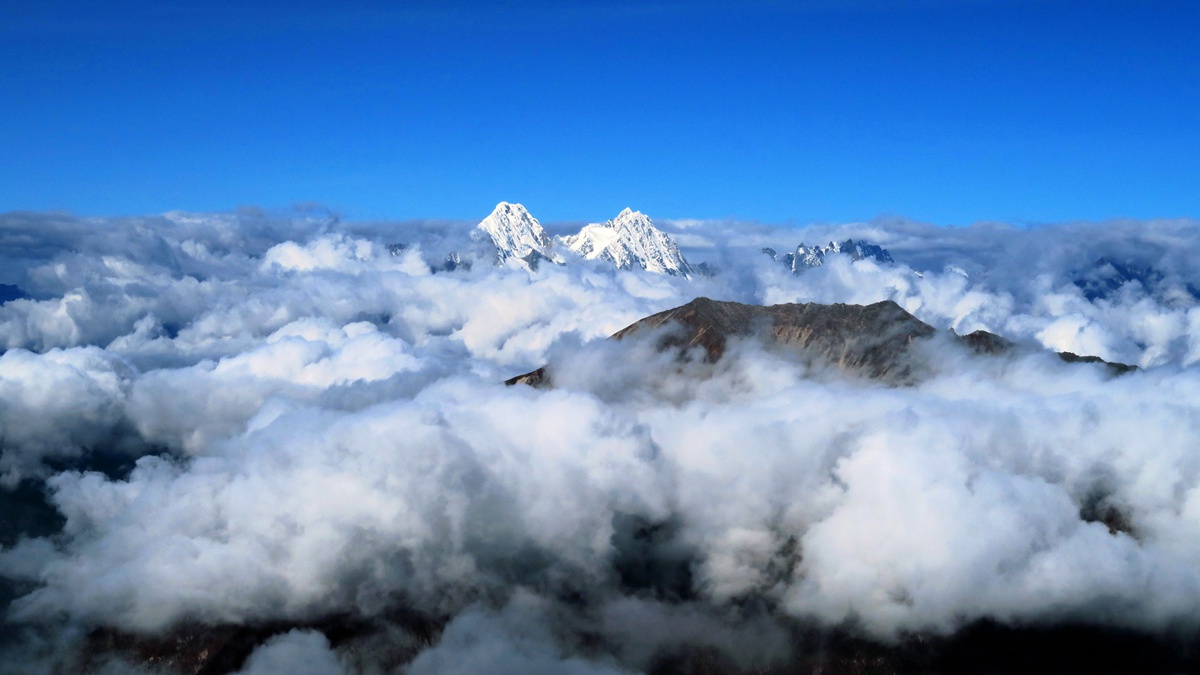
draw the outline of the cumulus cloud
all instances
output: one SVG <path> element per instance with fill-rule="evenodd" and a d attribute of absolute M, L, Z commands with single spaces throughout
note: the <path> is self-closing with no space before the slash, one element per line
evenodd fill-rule
<path fill-rule="evenodd" d="M 0 305 L 0 465 L 6 490 L 24 481 L 40 486 L 65 523 L 54 537 L 14 536 L 0 554 L 0 572 L 13 586 L 8 623 L 78 636 L 97 626 L 154 637 L 183 625 L 291 625 L 248 656 L 241 672 L 356 672 L 400 665 L 412 672 L 467 672 L 487 661 L 521 672 L 638 673 L 693 648 L 740 669 L 762 668 L 797 656 L 797 630 L 838 630 L 884 642 L 918 635 L 947 635 L 982 619 L 1018 626 L 1082 622 L 1148 632 L 1200 629 L 1200 377 L 1200 309 L 1192 295 L 1195 222 L 1083 224 L 1027 229 L 993 224 L 950 230 L 897 221 L 792 229 L 722 222 L 672 222 L 690 260 L 712 262 L 716 275 L 690 280 L 583 264 L 522 269 L 493 266 L 462 224 L 348 224 L 324 217 L 283 218 L 247 212 L 99 221 L 44 214 L 0 215 L 11 280 L 32 296 Z M 991 330 L 1025 347 L 988 359 L 927 346 L 928 376 L 899 389 L 800 363 L 750 340 L 734 343 L 719 362 L 656 352 L 653 339 L 604 340 L 626 324 L 700 296 L 754 303 L 895 301 L 939 330 Z M 798 276 L 758 251 L 853 237 L 887 246 L 897 264 L 834 257 Z M 406 639 L 406 656 L 375 661 L 311 627 L 332 617 L 388 626 Z M 1090 297 L 1080 278 L 1105 260 L 1130 261 L 1158 272 Z M 1100 364 L 1066 364 L 1036 346 L 1137 364 L 1141 371 L 1113 379 Z M 547 363 L 554 388 L 504 387 L 502 380 Z M 477 263 L 448 272 L 437 263 L 454 249 Z M 131 459 L 123 471 L 94 463 L 98 454 Z M 428 636 L 396 617 L 401 610 L 429 629 Z"/>
<path fill-rule="evenodd" d="M 343 675 L 348 672 L 339 661 L 337 655 L 331 650 L 327 638 L 318 632 L 294 630 L 283 635 L 270 639 L 252 653 L 244 667 L 239 671 L 237 675 L 273 675 L 279 673 L 291 673 L 297 675 Z"/>
<path fill-rule="evenodd" d="M 537 599 L 521 595 L 517 597 L 501 612 L 492 612 L 476 607 L 469 608 L 453 620 L 445 629 L 438 644 L 420 654 L 406 671 L 410 675 L 463 674 L 486 672 L 509 674 L 615 675 L 636 672 L 618 667 L 611 659 L 592 660 L 567 653 L 557 644 L 546 614 L 550 613 Z"/>
<path fill-rule="evenodd" d="M 135 376 L 134 370 L 119 357 L 96 347 L 56 349 L 40 354 L 21 349 L 0 354 L 0 426 L 3 430 L 0 453 L 0 481 L 10 487 L 26 476 L 40 474 L 45 462 L 70 460 L 90 449 L 104 447 L 115 449 L 128 445 L 130 433 L 124 411 L 125 402 Z"/>

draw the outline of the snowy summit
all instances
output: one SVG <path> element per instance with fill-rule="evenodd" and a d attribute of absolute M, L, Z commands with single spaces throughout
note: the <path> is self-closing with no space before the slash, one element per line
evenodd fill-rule
<path fill-rule="evenodd" d="M 563 244 L 586 259 L 603 259 L 611 262 L 620 269 L 631 269 L 636 266 L 651 272 L 691 277 L 691 268 L 672 239 L 653 225 L 650 218 L 643 213 L 626 208 L 615 218 L 604 223 L 587 225 L 578 234 L 561 238 Z"/>
<path fill-rule="evenodd" d="M 489 216 L 479 223 L 477 228 L 488 235 L 497 250 L 498 260 L 502 262 L 508 259 L 517 259 L 525 261 L 529 266 L 536 266 L 537 261 L 544 258 L 556 262 L 561 262 L 552 252 L 553 243 L 540 224 L 523 205 L 504 202 L 500 202 Z"/>
<path fill-rule="evenodd" d="M 772 249 L 763 249 L 764 252 L 788 266 L 795 274 L 807 268 L 820 267 L 824 262 L 826 257 L 832 254 L 840 254 L 847 255 L 853 260 L 871 259 L 879 263 L 893 263 L 894 261 L 888 250 L 880 246 L 847 238 L 844 242 L 831 241 L 827 246 L 807 246 L 801 242 L 794 253 L 785 254 L 782 259 L 776 257 L 776 252 Z"/>

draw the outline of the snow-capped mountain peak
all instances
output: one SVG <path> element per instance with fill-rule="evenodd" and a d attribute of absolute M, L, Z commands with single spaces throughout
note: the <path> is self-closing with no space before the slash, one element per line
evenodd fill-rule
<path fill-rule="evenodd" d="M 621 269 L 630 269 L 636 266 L 652 272 L 690 277 L 692 269 L 672 239 L 654 226 L 650 218 L 641 212 L 626 208 L 613 219 L 602 223 L 586 225 L 578 234 L 561 238 L 562 244 L 586 259 L 606 259 Z"/>
<path fill-rule="evenodd" d="M 552 251 L 553 243 L 540 224 L 523 205 L 510 203 L 501 201 L 490 215 L 478 224 L 477 228 L 488 235 L 497 250 L 498 259 L 502 261 L 512 258 L 524 260 L 545 258 L 557 262 L 557 258 Z"/>
<path fill-rule="evenodd" d="M 841 254 L 850 256 L 852 260 L 872 259 L 880 263 L 891 263 L 895 261 L 887 250 L 880 246 L 852 239 L 848 239 L 842 242 L 832 241 L 824 246 L 806 246 L 803 242 L 798 246 L 795 252 L 785 255 L 782 261 L 791 268 L 793 272 L 799 272 L 805 269 L 821 266 L 824 262 L 826 257 L 831 254 Z"/>

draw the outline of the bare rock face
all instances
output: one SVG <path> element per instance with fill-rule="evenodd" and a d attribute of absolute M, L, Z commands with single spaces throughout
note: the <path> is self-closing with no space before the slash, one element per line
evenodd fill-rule
<path fill-rule="evenodd" d="M 111 628 L 98 628 L 87 634 L 72 672 L 113 672 L 102 667 L 112 657 L 119 657 L 126 662 L 162 675 L 226 675 L 240 671 L 251 654 L 269 639 L 295 629 L 315 631 L 324 635 L 332 647 L 339 649 L 354 663 L 361 652 L 371 653 L 373 663 L 384 672 L 397 672 L 420 652 L 436 643 L 448 618 L 413 614 L 401 608 L 382 617 L 367 619 L 346 615 L 331 615 L 315 621 L 278 621 L 259 624 L 218 624 L 186 623 L 160 634 L 135 634 Z M 376 672 L 364 667 L 363 672 Z"/>
<path fill-rule="evenodd" d="M 660 349 L 678 349 L 703 348 L 707 360 L 714 363 L 725 353 L 729 340 L 737 338 L 756 338 L 764 340 L 769 347 L 786 349 L 807 360 L 828 364 L 847 371 L 893 383 L 909 381 L 913 375 L 913 360 L 907 356 L 913 341 L 931 338 L 937 332 L 890 300 L 865 305 L 803 303 L 761 306 L 715 300 L 700 297 L 684 305 L 644 318 L 610 336 L 617 340 L 662 328 L 666 329 L 658 345 Z M 551 383 L 545 367 L 506 380 L 507 385 L 547 386 Z"/>
<path fill-rule="evenodd" d="M 1126 364 L 1110 362 L 1104 360 L 1096 356 L 1088 356 L 1080 355 L 1070 352 L 1060 352 L 1059 355 L 1062 360 L 1069 363 L 1099 363 L 1104 365 L 1111 374 L 1118 375 L 1137 370 L 1136 366 Z"/>
<path fill-rule="evenodd" d="M 541 367 L 533 371 L 504 380 L 507 386 L 513 386 L 519 384 L 523 384 L 535 387 L 549 386 L 549 380 L 546 367 Z"/>
<path fill-rule="evenodd" d="M 658 329 L 666 329 L 658 346 L 662 350 L 703 348 L 709 361 L 715 362 L 725 353 L 729 340 L 736 338 L 755 338 L 764 340 L 768 347 L 790 351 L 799 358 L 891 384 L 912 383 L 926 364 L 911 351 L 914 345 L 934 337 L 938 331 L 889 300 L 868 305 L 797 303 L 762 306 L 715 300 L 700 297 L 684 305 L 646 317 L 610 336 L 617 340 Z M 980 330 L 965 336 L 950 335 L 951 341 L 977 354 L 994 355 L 1008 353 L 1015 348 L 1014 343 L 998 335 Z M 550 373 L 544 367 L 506 380 L 507 385 L 550 386 Z M 1105 362 L 1097 357 L 1082 357 L 1064 352 L 1059 355 L 1066 362 L 1103 362 L 1113 375 L 1135 370 L 1133 366 Z"/>
<path fill-rule="evenodd" d="M 680 307 L 647 317 L 616 333 L 613 337 L 618 339 L 673 322 L 683 327 L 681 335 L 668 335 L 662 347 L 703 347 L 712 362 L 722 357 L 729 338 L 758 336 L 767 339 L 768 343 L 794 350 L 807 357 L 821 360 L 842 369 L 885 380 L 903 379 L 910 373 L 905 355 L 913 341 L 931 337 L 937 332 L 890 300 L 868 305 L 794 303 L 766 306 L 717 301 L 702 297 Z"/>
<path fill-rule="evenodd" d="M 109 629 L 99 629 L 89 635 L 82 665 L 83 671 L 90 671 L 105 656 L 119 654 L 131 662 L 164 672 L 191 675 L 220 675 L 238 670 L 258 643 L 271 636 L 271 632 L 237 625 L 219 625 L 215 626 L 187 626 L 161 637 L 142 637 Z"/>
<path fill-rule="evenodd" d="M 1008 352 L 1015 346 L 1011 341 L 987 331 L 977 330 L 960 338 L 963 343 L 976 353 L 987 354 L 1000 354 Z"/>

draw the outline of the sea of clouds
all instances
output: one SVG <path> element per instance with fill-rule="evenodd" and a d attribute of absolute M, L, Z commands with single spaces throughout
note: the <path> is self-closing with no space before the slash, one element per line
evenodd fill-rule
<path fill-rule="evenodd" d="M 93 628 L 154 637 L 187 625 L 294 625 L 261 643 L 241 672 L 408 672 L 618 673 L 642 671 L 680 648 L 706 648 L 738 667 L 763 667 L 795 656 L 797 626 L 843 631 L 887 644 L 915 635 L 948 635 L 980 619 L 1021 626 L 1078 621 L 1163 635 L 1200 631 L 1200 338 L 1200 224 L 1190 221 L 942 228 L 899 220 L 789 228 L 739 222 L 662 222 L 692 263 L 708 262 L 716 274 L 688 279 L 612 269 L 601 261 L 498 267 L 465 222 L 349 223 L 319 214 L 275 215 L 251 211 L 99 220 L 60 214 L 0 214 L 0 280 L 27 294 L 0 307 L 0 494 L 45 495 L 40 520 L 7 519 L 0 535 L 0 570 L 8 602 L 3 658 L 32 672 L 75 665 Z M 990 330 L 1026 347 L 1005 358 L 932 353 L 933 372 L 911 388 L 818 372 L 751 342 L 736 344 L 717 365 L 659 354 L 649 340 L 608 341 L 603 338 L 640 318 L 699 296 L 750 303 L 894 301 L 939 330 Z M 831 255 L 824 266 L 795 275 L 763 253 L 851 237 L 886 246 L 896 265 Z M 1077 281 L 1104 274 L 1109 259 L 1153 269 L 1154 276 L 1090 299 Z M 337 644 L 315 626 L 335 615 L 377 626 L 372 634 Z M 1099 364 L 1066 364 L 1036 346 L 1138 365 L 1140 370 L 1115 379 Z M 555 371 L 554 388 L 505 387 L 503 380 L 548 363 Z M 417 640 L 397 612 L 435 627 L 432 640 Z M 449 252 L 461 252 L 471 266 L 446 272 L 440 264 Z M 141 665 L 104 662 L 115 673 Z"/>

